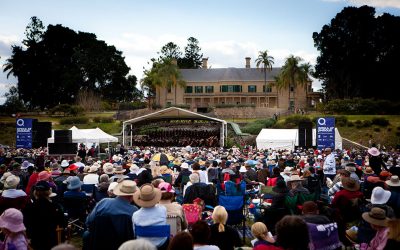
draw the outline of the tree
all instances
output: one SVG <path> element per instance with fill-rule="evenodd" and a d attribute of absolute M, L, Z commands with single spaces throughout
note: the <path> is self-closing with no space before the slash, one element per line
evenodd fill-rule
<path fill-rule="evenodd" d="M 308 74 L 309 68 L 308 64 L 304 64 L 300 65 L 300 64 L 303 59 L 298 57 L 291 55 L 286 59 L 285 63 L 276 79 L 277 81 L 277 85 L 279 89 L 287 88 L 289 92 L 289 109 L 293 109 L 295 106 L 295 90 L 297 86 L 306 86 L 309 79 Z M 293 102 L 293 106 L 291 102 L 292 100 L 291 93 L 293 88 L 293 96 L 294 94 Z"/>
<path fill-rule="evenodd" d="M 356 97 L 367 98 L 375 98 L 391 100 L 398 100 L 398 94 L 400 90 L 400 86 L 394 79 L 398 79 L 397 72 L 397 61 L 400 56 L 400 17 L 390 15 L 386 13 L 377 17 L 374 8 L 367 6 L 357 7 L 346 7 L 333 18 L 329 24 L 323 26 L 319 33 L 314 32 L 313 35 L 315 46 L 320 52 L 315 68 L 315 76 L 322 80 L 324 91 L 328 99 L 340 98 L 352 98 Z"/>
<path fill-rule="evenodd" d="M 166 59 L 164 58 L 170 59 L 174 59 L 178 60 L 181 56 L 182 54 L 180 51 L 180 47 L 174 43 L 173 42 L 169 42 L 161 48 L 161 52 L 160 59 Z"/>
<path fill-rule="evenodd" d="M 136 88 L 136 77 L 128 75 L 130 68 L 126 65 L 122 52 L 117 50 L 114 46 L 107 45 L 104 41 L 98 40 L 95 34 L 83 32 L 76 32 L 60 25 L 49 25 L 45 31 L 41 32 L 43 26 L 40 20 L 33 17 L 25 33 L 27 37 L 23 41 L 26 45 L 26 49 L 18 46 L 12 46 L 12 54 L 4 66 L 4 71 L 17 77 L 18 81 L 17 85 L 19 96 L 29 107 L 49 108 L 59 104 L 74 104 L 80 91 L 88 90 L 92 91 L 102 99 L 114 102 L 122 102 L 141 97 L 141 93 Z"/>
<path fill-rule="evenodd" d="M 1 109 L 8 113 L 15 113 L 23 111 L 27 110 L 26 109 L 24 104 L 20 99 L 18 94 L 18 90 L 15 86 L 11 86 L 13 87 L 10 87 L 9 91 L 4 94 L 4 97 L 6 97 L 6 100 L 2 106 L 2 108 Z"/>
<path fill-rule="evenodd" d="M 255 60 L 257 68 L 259 68 L 261 64 L 262 66 L 261 70 L 264 72 L 264 85 L 265 101 L 267 101 L 267 79 L 266 81 L 267 70 L 270 71 L 272 71 L 272 66 L 274 63 L 274 58 L 268 54 L 268 50 L 264 50 L 266 51 L 259 51 L 259 54 L 257 59 Z M 278 105 L 278 101 L 277 99 L 277 103 Z"/>
<path fill-rule="evenodd" d="M 184 69 L 196 69 L 201 67 L 203 54 L 201 53 L 201 49 L 198 44 L 199 44 L 199 42 L 196 38 L 192 37 L 191 37 L 187 39 L 188 43 L 186 47 L 185 48 L 185 55 L 183 58 L 179 58 L 178 60 L 178 64 L 179 68 Z"/>

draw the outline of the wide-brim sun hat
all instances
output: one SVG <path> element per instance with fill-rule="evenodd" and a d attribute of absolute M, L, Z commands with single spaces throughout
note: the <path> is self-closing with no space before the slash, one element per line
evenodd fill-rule
<path fill-rule="evenodd" d="M 239 170 L 240 173 L 244 173 L 248 171 L 247 170 L 245 166 L 241 166 Z"/>
<path fill-rule="evenodd" d="M 129 169 L 131 172 L 134 172 L 139 170 L 139 168 L 136 164 L 132 164 Z"/>
<path fill-rule="evenodd" d="M 69 166 L 69 162 L 67 160 L 63 160 L 61 163 L 61 167 L 65 168 Z"/>
<path fill-rule="evenodd" d="M 141 207 L 146 208 L 155 206 L 161 199 L 161 195 L 162 195 L 161 191 L 150 184 L 143 184 L 145 185 L 141 186 L 140 190 L 133 195 L 133 199 L 135 203 L 136 204 Z"/>
<path fill-rule="evenodd" d="M 20 182 L 20 178 L 18 176 L 12 175 L 8 177 L 7 177 L 4 183 L 4 188 L 9 189 L 16 189 L 18 185 Z"/>
<path fill-rule="evenodd" d="M 105 163 L 103 166 L 103 172 L 107 174 L 113 174 L 114 172 L 114 168 L 112 163 Z"/>
<path fill-rule="evenodd" d="M 291 175 L 289 180 L 286 182 L 290 183 L 288 182 L 294 182 L 303 181 L 303 179 L 298 176 L 300 175 Z"/>
<path fill-rule="evenodd" d="M 368 153 L 373 156 L 378 156 L 380 155 L 380 151 L 375 147 L 370 147 L 372 148 L 368 149 Z"/>
<path fill-rule="evenodd" d="M 391 192 L 383 189 L 384 188 L 377 186 L 379 187 L 375 187 L 372 191 L 371 198 L 371 203 L 374 204 L 386 204 L 388 201 L 391 195 Z"/>
<path fill-rule="evenodd" d="M 375 173 L 371 167 L 366 167 L 364 171 L 362 171 L 366 174 L 374 174 Z"/>
<path fill-rule="evenodd" d="M 400 187 L 400 183 L 399 176 L 395 175 L 391 176 L 391 178 L 385 182 L 388 186 L 395 187 Z"/>
<path fill-rule="evenodd" d="M 90 166 L 90 167 L 88 171 L 88 173 L 96 173 L 98 170 L 98 165 L 94 165 Z"/>
<path fill-rule="evenodd" d="M 353 180 L 355 179 L 348 177 L 344 177 L 346 178 L 342 178 L 342 182 L 343 188 L 349 191 L 358 191 L 360 188 L 360 186 L 357 180 Z"/>
<path fill-rule="evenodd" d="M 38 174 L 37 181 L 45 181 L 50 180 L 48 179 L 52 176 L 51 175 L 48 171 L 44 170 L 45 171 L 42 171 Z"/>
<path fill-rule="evenodd" d="M 80 181 L 79 177 L 75 176 L 73 176 L 69 179 L 68 183 L 67 188 L 71 190 L 77 189 L 81 187 L 83 183 L 84 182 Z"/>
<path fill-rule="evenodd" d="M 188 163 L 184 162 L 185 163 L 182 163 L 180 167 L 183 169 L 188 169 L 189 167 Z"/>
<path fill-rule="evenodd" d="M 380 208 L 376 207 L 373 207 L 370 212 L 365 212 L 362 214 L 362 218 L 369 223 L 375 225 L 385 227 L 387 226 L 388 219 L 384 210 Z"/>
<path fill-rule="evenodd" d="M 114 173 L 119 174 L 121 174 L 125 172 L 126 170 L 122 167 L 124 166 L 118 165 L 117 165 L 114 170 Z"/>
<path fill-rule="evenodd" d="M 23 222 L 23 217 L 22 212 L 14 208 L 9 208 L 3 212 L 0 217 L 0 228 L 5 228 L 10 231 L 14 233 L 25 231 L 26 229 Z"/>
<path fill-rule="evenodd" d="M 135 181 L 129 180 L 123 180 L 116 185 L 113 190 L 113 194 L 119 196 L 130 196 L 134 194 L 137 190 L 137 186 Z"/>

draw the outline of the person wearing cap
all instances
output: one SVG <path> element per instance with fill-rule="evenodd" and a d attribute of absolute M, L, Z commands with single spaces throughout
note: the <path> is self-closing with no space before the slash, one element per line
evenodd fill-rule
<path fill-rule="evenodd" d="M 25 230 L 26 230 L 25 226 L 23 222 L 23 214 L 18 210 L 14 208 L 9 208 L 2 213 L 0 217 L 0 228 L 4 236 L 4 242 L 1 242 L 5 250 L 9 249 L 26 250 L 28 249 L 28 240 L 26 236 Z"/>
<path fill-rule="evenodd" d="M 160 189 L 162 194 L 160 199 L 159 204 L 163 206 L 167 209 L 167 216 L 170 216 L 177 217 L 177 230 L 178 232 L 187 229 L 188 224 L 182 207 L 179 203 L 175 202 L 171 202 L 174 200 L 175 192 L 175 191 L 169 182 L 163 182 L 158 185 L 158 189 Z"/>
<path fill-rule="evenodd" d="M 20 184 L 20 180 L 19 176 L 11 175 L 6 178 L 6 179 L 4 183 L 4 189 L 0 197 L 0 213 L 1 213 L 7 209 L 10 208 L 22 209 L 26 206 L 29 201 L 29 197 L 27 195 L 23 190 L 17 189 L 19 182 Z"/>
<path fill-rule="evenodd" d="M 114 187 L 112 191 L 116 198 L 105 198 L 98 202 L 89 215 L 87 216 L 86 223 L 88 230 L 84 235 L 84 244 L 87 248 L 85 249 L 109 249 L 113 249 L 128 240 L 133 239 L 133 235 L 130 234 L 131 228 L 127 228 L 133 224 L 130 223 L 132 215 L 139 209 L 134 205 L 132 205 L 134 192 L 137 192 L 137 186 L 135 182 L 130 180 L 123 180 Z M 101 231 L 100 234 L 104 235 L 105 233 L 115 235 L 121 234 L 119 238 L 122 242 L 109 242 L 111 239 L 96 238 L 97 233 L 94 231 Z M 108 218 L 111 220 L 102 220 L 102 222 L 97 221 L 101 218 Z M 104 223 L 101 225 L 96 223 Z M 114 182 L 111 184 L 115 185 Z"/>
<path fill-rule="evenodd" d="M 64 215 L 62 209 L 57 204 L 52 202 L 50 198 L 52 194 L 50 184 L 46 181 L 38 181 L 35 186 L 33 193 L 34 199 L 32 203 L 28 203 L 23 211 L 24 219 L 24 223 L 27 229 L 27 234 L 31 241 L 32 249 L 39 249 L 48 250 L 57 244 L 57 235 L 56 230 L 58 226 L 63 227 L 64 221 Z"/>
<path fill-rule="evenodd" d="M 389 187 L 389 191 L 391 192 L 391 195 L 387 204 L 393 208 L 395 212 L 397 218 L 400 218 L 400 183 L 399 176 L 395 175 L 392 175 L 390 179 L 385 182 L 388 187 Z"/>
<path fill-rule="evenodd" d="M 158 204 L 161 199 L 162 194 L 160 189 L 155 188 L 152 184 L 145 184 L 133 195 L 133 199 L 136 204 L 142 208 L 138 209 L 132 216 L 132 221 L 134 226 L 144 226 L 167 225 L 167 211 L 166 207 Z M 136 237 L 139 238 L 144 238 L 148 240 L 155 245 L 159 249 L 167 249 L 169 241 L 167 237 Z"/>
<path fill-rule="evenodd" d="M 92 184 L 97 185 L 99 182 L 99 175 L 97 174 L 99 166 L 96 162 L 96 164 L 91 165 L 88 171 L 88 174 L 85 175 L 83 179 L 83 183 L 86 184 Z"/>
<path fill-rule="evenodd" d="M 374 207 L 369 212 L 365 212 L 362 214 L 362 218 L 371 225 L 371 226 L 376 232 L 375 237 L 370 241 L 367 249 L 370 250 L 383 250 L 386 244 L 388 237 L 388 233 L 389 229 L 387 227 L 388 219 L 384 210 L 380 208 Z"/>

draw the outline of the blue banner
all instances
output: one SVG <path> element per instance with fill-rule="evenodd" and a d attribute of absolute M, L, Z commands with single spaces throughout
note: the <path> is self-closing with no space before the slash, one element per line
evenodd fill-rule
<path fill-rule="evenodd" d="M 335 149 L 335 118 L 331 117 L 320 117 L 322 118 L 317 118 L 317 141 L 316 139 L 318 149 L 328 148 Z"/>
<path fill-rule="evenodd" d="M 16 148 L 24 148 L 31 149 L 32 147 L 32 123 L 33 119 L 29 119 L 19 118 L 17 119 L 16 120 Z"/>

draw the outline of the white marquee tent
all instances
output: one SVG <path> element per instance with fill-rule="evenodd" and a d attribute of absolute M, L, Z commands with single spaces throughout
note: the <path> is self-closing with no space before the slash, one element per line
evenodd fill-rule
<path fill-rule="evenodd" d="M 91 129 L 78 129 L 77 127 L 74 126 L 68 130 L 72 130 L 72 142 L 75 143 L 83 143 L 87 145 L 89 143 L 97 143 L 95 144 L 114 142 L 118 142 L 118 138 L 115 137 L 110 135 L 103 131 L 99 128 Z M 54 130 L 52 130 L 52 137 L 48 139 L 47 143 L 54 143 Z"/>
<path fill-rule="evenodd" d="M 298 146 L 298 129 L 262 129 L 256 139 L 256 144 L 258 149 L 270 149 L 268 148 L 277 149 L 289 149 L 294 150 L 295 146 Z M 335 128 L 335 149 L 342 149 L 342 139 L 337 128 Z M 312 134 L 313 132 L 313 140 L 312 145 L 316 147 L 316 129 L 313 129 Z"/>

